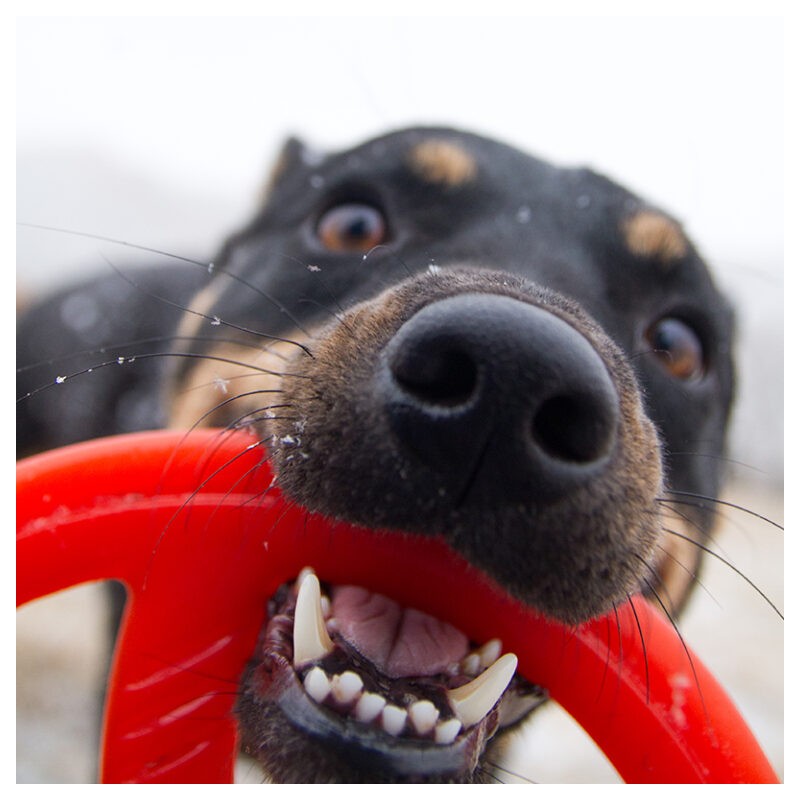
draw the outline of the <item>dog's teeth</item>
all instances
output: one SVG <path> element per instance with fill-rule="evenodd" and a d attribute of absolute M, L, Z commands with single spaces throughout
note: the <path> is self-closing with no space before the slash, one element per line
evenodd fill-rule
<path fill-rule="evenodd" d="M 304 567 L 300 572 L 297 577 L 295 583 L 295 593 L 299 593 L 300 588 L 307 577 L 315 574 L 313 568 L 309 567 Z"/>
<path fill-rule="evenodd" d="M 322 703 L 327 697 L 331 689 L 331 684 L 325 672 L 320 667 L 313 667 L 307 674 L 304 680 L 304 687 L 307 693 L 318 703 Z"/>
<path fill-rule="evenodd" d="M 495 638 L 485 643 L 477 652 L 480 659 L 481 667 L 485 669 L 495 662 L 499 657 L 502 651 L 502 644 L 500 640 Z"/>
<path fill-rule="evenodd" d="M 306 572 L 299 586 L 294 619 L 294 666 L 297 667 L 325 656 L 335 648 L 326 630 L 321 603 L 321 592 L 318 579 L 313 572 Z"/>
<path fill-rule="evenodd" d="M 361 693 L 363 689 L 363 682 L 361 678 L 357 673 L 348 670 L 333 677 L 331 683 L 331 691 L 334 699 L 339 703 L 345 705 L 353 702 Z"/>
<path fill-rule="evenodd" d="M 517 659 L 514 654 L 508 653 L 500 658 L 490 667 L 469 683 L 457 688 L 448 690 L 447 694 L 451 707 L 466 729 L 476 723 L 486 715 L 499 699 L 513 677 L 517 664 Z"/>
<path fill-rule="evenodd" d="M 480 657 L 478 653 L 474 652 L 468 655 L 462 660 L 461 665 L 462 672 L 466 675 L 474 676 L 480 673 L 481 669 Z"/>
<path fill-rule="evenodd" d="M 409 717 L 414 728 L 419 734 L 424 735 L 433 730 L 439 716 L 439 710 L 428 700 L 419 700 L 411 705 L 408 710 Z"/>
<path fill-rule="evenodd" d="M 436 743 L 446 745 L 452 743 L 458 735 L 462 727 L 460 720 L 455 717 L 443 722 L 436 724 L 434 737 Z"/>
<path fill-rule="evenodd" d="M 330 617 L 331 613 L 331 602 L 329 597 L 325 595 L 321 596 L 321 608 L 323 616 L 326 620 Z"/>
<path fill-rule="evenodd" d="M 369 692 L 364 692 L 359 699 L 355 707 L 355 718 L 362 722 L 369 723 L 376 719 L 383 710 L 387 703 L 386 699 L 377 694 Z"/>
<path fill-rule="evenodd" d="M 381 721 L 383 730 L 391 735 L 396 736 L 400 734 L 405 726 L 407 716 L 409 712 L 394 705 L 387 705 L 383 710 L 381 716 Z"/>

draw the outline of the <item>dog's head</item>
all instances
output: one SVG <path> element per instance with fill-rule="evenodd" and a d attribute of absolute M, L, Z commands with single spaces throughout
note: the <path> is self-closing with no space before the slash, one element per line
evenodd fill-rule
<path fill-rule="evenodd" d="M 715 496 L 732 389 L 731 314 L 678 222 L 590 170 L 556 168 L 496 142 L 451 130 L 423 129 L 393 133 L 345 153 L 320 159 L 293 140 L 284 148 L 263 207 L 215 261 L 217 275 L 197 297 L 179 335 L 195 336 L 204 317 L 214 319 L 209 361 L 181 367 L 172 418 L 175 424 L 250 422 L 266 438 L 282 492 L 309 510 L 375 528 L 438 536 L 516 599 L 570 624 L 598 615 L 644 590 L 673 611 L 683 604 L 697 567 L 699 549 L 710 523 L 709 513 L 693 506 L 665 507 L 670 492 Z M 288 587 L 273 600 L 270 628 L 249 677 L 240 710 L 246 740 L 276 780 L 471 780 L 482 748 L 498 727 L 516 722 L 535 705 L 536 692 L 518 682 L 479 716 L 460 714 L 451 693 L 494 659 L 470 652 L 470 642 L 455 628 L 356 587 L 330 587 L 333 609 L 309 617 L 318 630 L 308 658 L 297 658 L 284 635 L 296 610 L 317 590 Z M 295 714 L 279 697 L 290 682 L 315 700 Z"/>

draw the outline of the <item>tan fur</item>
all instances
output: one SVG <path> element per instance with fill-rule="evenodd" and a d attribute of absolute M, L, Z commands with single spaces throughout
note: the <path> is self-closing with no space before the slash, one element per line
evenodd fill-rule
<path fill-rule="evenodd" d="M 659 556 L 656 568 L 659 578 L 658 584 L 653 586 L 659 597 L 671 614 L 676 614 L 682 609 L 696 580 L 702 554 L 701 548 L 691 542 L 704 543 L 706 537 L 702 530 L 689 519 L 668 515 L 663 524 L 664 532 L 658 545 Z"/>
<path fill-rule="evenodd" d="M 683 233 L 677 224 L 660 213 L 649 211 L 640 211 L 623 221 L 622 232 L 629 251 L 636 256 L 655 259 L 663 264 L 669 264 L 686 256 L 689 245 Z"/>
<path fill-rule="evenodd" d="M 201 360 L 186 375 L 170 394 L 172 400 L 169 416 L 169 427 L 184 430 L 195 426 L 210 427 L 227 424 L 231 419 L 238 419 L 247 414 L 263 417 L 262 409 L 285 402 L 279 390 L 288 359 L 299 349 L 290 342 L 273 342 L 266 347 L 261 343 L 251 345 L 243 344 L 219 344 L 209 354 L 209 358 Z M 211 410 L 223 403 L 215 412 Z M 238 395 L 248 395 L 234 399 Z"/>
<path fill-rule="evenodd" d="M 192 312 L 186 313 L 182 318 L 176 333 L 176 340 L 182 340 L 191 339 L 198 336 L 204 324 L 210 324 L 207 318 L 216 302 L 221 288 L 219 281 L 213 281 L 195 295 L 189 305 Z"/>
<path fill-rule="evenodd" d="M 443 185 L 447 187 L 457 187 L 472 181 L 477 173 L 477 165 L 473 156 L 462 147 L 452 142 L 442 139 L 427 139 L 414 147 L 409 154 L 409 164 L 414 172 L 428 182 Z"/>

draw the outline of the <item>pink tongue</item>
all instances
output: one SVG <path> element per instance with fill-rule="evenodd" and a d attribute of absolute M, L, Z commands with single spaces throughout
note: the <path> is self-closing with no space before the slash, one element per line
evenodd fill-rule
<path fill-rule="evenodd" d="M 356 586 L 332 587 L 332 614 L 344 639 L 388 677 L 392 678 L 433 675 L 443 671 L 447 666 L 462 659 L 468 653 L 468 641 L 465 635 L 449 624 L 416 610 L 404 608 L 388 598 Z"/>

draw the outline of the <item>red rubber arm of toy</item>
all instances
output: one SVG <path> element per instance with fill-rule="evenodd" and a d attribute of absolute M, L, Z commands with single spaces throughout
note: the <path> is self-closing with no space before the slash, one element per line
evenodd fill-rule
<path fill-rule="evenodd" d="M 362 584 L 449 619 L 478 641 L 497 636 L 519 656 L 521 673 L 542 686 L 587 730 L 627 782 L 777 782 L 776 775 L 730 699 L 662 616 L 640 597 L 610 616 L 570 630 L 519 607 L 439 540 L 369 531 L 312 516 L 269 491 L 271 476 L 262 451 L 248 436 L 206 431 L 186 435 L 164 432 L 100 440 L 28 459 L 18 465 L 17 605 L 86 581 L 114 578 L 123 581 L 130 592 L 107 698 L 101 777 L 106 782 L 227 782 L 232 779 L 237 737 L 232 716 L 240 674 L 254 650 L 268 596 L 309 564 L 326 580 Z"/>

